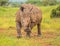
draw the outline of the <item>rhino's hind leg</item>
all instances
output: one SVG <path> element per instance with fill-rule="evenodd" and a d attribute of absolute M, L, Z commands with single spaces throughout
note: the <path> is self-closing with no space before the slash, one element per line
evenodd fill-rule
<path fill-rule="evenodd" d="M 38 32 L 38 36 L 42 35 L 41 34 L 41 30 L 40 23 L 37 24 Z"/>
<path fill-rule="evenodd" d="M 16 22 L 17 34 L 17 38 L 20 38 L 21 36 L 21 24 L 18 22 Z"/>

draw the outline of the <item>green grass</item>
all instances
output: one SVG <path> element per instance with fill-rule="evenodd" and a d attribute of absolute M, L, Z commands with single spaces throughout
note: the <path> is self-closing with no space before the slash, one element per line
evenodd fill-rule
<path fill-rule="evenodd" d="M 16 36 L 17 35 L 16 30 L 15 18 L 16 14 L 15 16 L 16 11 L 20 8 L 18 8 L 4 7 L 0 7 L 0 46 L 60 46 L 60 18 L 54 18 L 52 19 L 50 18 L 51 10 L 57 7 L 58 6 L 46 6 L 48 7 L 40 6 L 42 7 L 39 7 L 42 11 L 43 16 L 42 14 L 43 18 L 41 25 L 41 30 L 42 34 L 41 37 L 39 37 L 35 36 L 35 34 L 37 34 L 37 29 L 36 27 L 33 28 L 32 33 L 34 36 L 31 37 L 31 38 L 26 37 L 24 34 L 24 31 L 22 30 L 23 33 L 21 33 L 25 36 L 21 37 L 23 38 L 17 39 Z M 36 33 L 35 33 L 35 32 L 36 32 Z"/>

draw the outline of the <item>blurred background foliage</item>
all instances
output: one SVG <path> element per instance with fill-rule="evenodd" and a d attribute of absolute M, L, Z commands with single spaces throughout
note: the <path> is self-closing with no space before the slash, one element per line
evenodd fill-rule
<path fill-rule="evenodd" d="M 51 19 L 53 16 L 55 18 L 56 17 L 60 17 L 60 4 L 56 9 L 52 9 L 51 15 Z"/>
<path fill-rule="evenodd" d="M 58 0 L 32 0 L 20 1 L 19 0 L 14 2 L 14 0 L 0 0 L 0 6 L 10 6 L 17 7 L 21 5 L 19 4 L 25 3 L 29 3 L 39 6 L 44 6 L 55 5 L 60 4 L 60 1 Z"/>
<path fill-rule="evenodd" d="M 16 1 L 12 0 L 0 0 L 0 6 L 11 7 L 20 7 L 21 4 L 25 3 L 29 4 L 27 3 L 33 4 L 37 6 L 50 6 L 59 5 L 56 9 L 52 9 L 51 13 L 51 17 L 60 17 L 60 0 L 14 0 Z"/>

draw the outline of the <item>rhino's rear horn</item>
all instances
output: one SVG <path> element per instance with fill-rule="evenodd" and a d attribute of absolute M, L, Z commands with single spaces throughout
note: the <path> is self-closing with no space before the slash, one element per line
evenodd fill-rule
<path fill-rule="evenodd" d="M 24 7 L 21 7 L 20 10 L 23 11 L 24 11 Z"/>

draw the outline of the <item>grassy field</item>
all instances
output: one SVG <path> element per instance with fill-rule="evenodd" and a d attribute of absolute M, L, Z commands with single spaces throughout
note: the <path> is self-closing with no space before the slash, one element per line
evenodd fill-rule
<path fill-rule="evenodd" d="M 16 11 L 20 8 L 15 8 L 11 7 L 13 8 L 9 7 L 0 7 L 0 46 L 60 46 L 60 18 L 54 18 L 52 19 L 50 18 L 51 10 L 57 7 L 58 6 L 46 6 L 48 7 L 40 6 L 42 7 L 38 7 L 42 10 L 43 16 L 42 14 L 43 18 L 41 25 L 41 30 L 42 34 L 41 37 L 37 37 L 37 29 L 38 28 L 34 27 L 31 34 L 31 38 L 29 38 L 25 36 L 25 33 L 22 29 L 22 33 L 23 37 L 19 39 L 16 38 L 17 33 L 16 32 L 16 28 L 15 19 L 15 15 Z"/>

